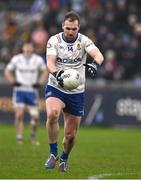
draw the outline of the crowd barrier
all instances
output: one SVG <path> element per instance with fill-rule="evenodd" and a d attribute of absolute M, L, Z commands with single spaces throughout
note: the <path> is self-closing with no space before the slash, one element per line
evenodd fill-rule
<path fill-rule="evenodd" d="M 141 127 L 141 88 L 137 87 L 127 87 L 122 86 L 118 87 L 118 86 L 114 87 L 110 86 L 91 86 L 93 87 L 89 87 L 86 89 L 85 98 L 85 114 L 82 120 L 81 124 L 87 126 L 124 126 Z M 11 99 L 12 93 L 12 87 L 8 85 L 0 85 L 0 123 L 12 123 L 14 122 L 14 118 L 13 107 Z M 46 120 L 45 102 L 44 95 L 44 87 L 40 92 L 40 99 L 39 103 L 40 115 L 40 121 L 45 124 Z M 29 117 L 28 113 L 26 113 L 25 116 L 25 121 L 28 121 Z M 61 116 L 60 122 L 63 123 L 63 120 Z"/>

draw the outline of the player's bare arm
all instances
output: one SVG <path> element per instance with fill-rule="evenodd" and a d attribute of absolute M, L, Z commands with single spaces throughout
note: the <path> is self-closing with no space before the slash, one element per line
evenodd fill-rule
<path fill-rule="evenodd" d="M 61 87 L 65 86 L 63 84 L 63 79 L 61 78 L 61 74 L 65 71 L 61 70 L 57 70 L 56 63 L 56 56 L 54 55 L 48 55 L 47 58 L 47 68 L 50 73 L 55 77 L 58 82 L 58 83 Z"/>
<path fill-rule="evenodd" d="M 47 66 L 47 70 L 50 71 L 48 72 L 52 74 L 57 71 L 56 64 L 56 56 L 54 55 L 48 55 L 47 58 L 47 64 L 46 62 Z"/>
<path fill-rule="evenodd" d="M 10 83 L 10 84 L 14 84 L 16 81 L 15 77 L 12 71 L 8 69 L 5 69 L 4 74 L 6 78 Z"/>
<path fill-rule="evenodd" d="M 47 81 L 48 77 L 48 71 L 45 69 L 41 71 L 38 79 L 37 83 L 33 84 L 33 87 L 39 89 L 44 83 L 45 82 Z"/>
<path fill-rule="evenodd" d="M 96 46 L 94 49 L 89 52 L 89 54 L 94 60 L 94 62 L 95 60 L 97 64 L 101 65 L 104 60 L 104 58 L 102 54 L 98 48 Z"/>
<path fill-rule="evenodd" d="M 39 84 L 43 85 L 46 80 L 47 80 L 48 76 L 48 71 L 46 69 L 40 72 L 40 76 L 38 82 Z"/>
<path fill-rule="evenodd" d="M 85 64 L 83 65 L 87 68 L 88 72 L 92 78 L 95 77 L 96 74 L 99 66 L 101 65 L 104 60 L 104 58 L 102 54 L 99 49 L 95 46 L 92 50 L 87 53 L 93 58 L 93 59 L 92 63 Z"/>

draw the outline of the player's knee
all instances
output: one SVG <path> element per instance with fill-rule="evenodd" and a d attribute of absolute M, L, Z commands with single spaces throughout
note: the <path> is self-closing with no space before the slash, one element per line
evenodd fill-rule
<path fill-rule="evenodd" d="M 55 109 L 51 110 L 53 111 L 47 113 L 47 119 L 48 123 L 56 123 L 58 120 L 59 116 L 59 112 Z"/>
<path fill-rule="evenodd" d="M 65 136 L 66 140 L 70 143 L 74 143 L 76 138 L 76 137 L 75 133 L 69 133 L 65 134 Z"/>

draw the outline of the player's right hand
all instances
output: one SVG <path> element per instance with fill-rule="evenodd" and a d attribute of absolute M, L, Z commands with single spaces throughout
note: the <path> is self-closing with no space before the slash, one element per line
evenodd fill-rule
<path fill-rule="evenodd" d="M 64 85 L 63 80 L 61 76 L 63 72 L 64 74 L 64 71 L 62 70 L 58 71 L 53 73 L 53 74 L 58 82 L 58 83 L 63 89 Z"/>
<path fill-rule="evenodd" d="M 22 84 L 18 82 L 14 82 L 13 84 L 12 82 L 12 85 L 18 87 L 22 85 Z"/>

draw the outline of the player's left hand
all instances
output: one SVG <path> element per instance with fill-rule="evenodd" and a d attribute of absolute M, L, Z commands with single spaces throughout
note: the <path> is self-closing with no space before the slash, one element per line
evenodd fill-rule
<path fill-rule="evenodd" d="M 41 84 L 37 83 L 36 83 L 31 86 L 34 88 L 39 89 L 41 86 Z"/>
<path fill-rule="evenodd" d="M 86 64 L 82 64 L 88 69 L 88 73 L 92 76 L 90 77 L 95 77 L 96 74 L 99 66 L 94 60 L 94 62 Z"/>

